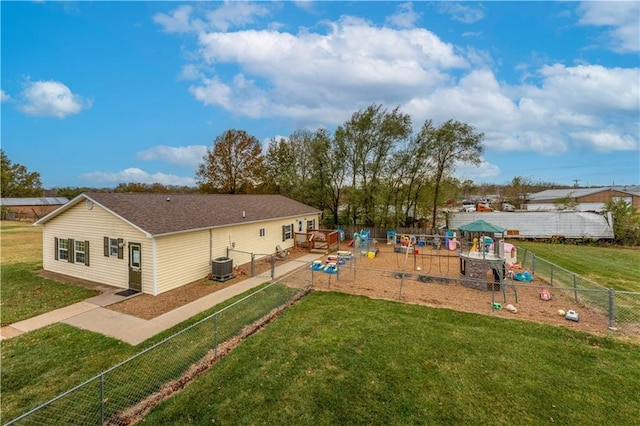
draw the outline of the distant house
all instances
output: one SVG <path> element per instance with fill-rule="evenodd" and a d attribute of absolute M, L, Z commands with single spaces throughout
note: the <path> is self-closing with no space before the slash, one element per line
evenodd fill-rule
<path fill-rule="evenodd" d="M 207 276 L 217 260 L 223 259 L 238 265 L 250 262 L 252 253 L 258 258 L 276 252 L 276 245 L 283 249 L 293 247 L 295 229 L 313 229 L 318 225 L 320 211 L 302 203 L 277 195 L 241 195 L 88 193 L 80 195 L 35 223 L 43 226 L 43 268 L 48 271 L 154 295 L 168 291 Z"/>
<path fill-rule="evenodd" d="M 66 197 L 31 197 L 29 198 L 0 198 L 0 204 L 2 207 L 2 219 L 9 220 L 25 220 L 34 221 L 45 216 L 69 201 Z"/>
<path fill-rule="evenodd" d="M 584 188 L 552 189 L 529 195 L 522 208 L 526 210 L 558 210 L 562 201 L 570 201 L 576 204 L 575 209 L 579 211 L 603 211 L 608 201 L 622 199 L 634 207 L 640 213 L 640 187 L 636 186 L 613 186 L 612 187 Z"/>

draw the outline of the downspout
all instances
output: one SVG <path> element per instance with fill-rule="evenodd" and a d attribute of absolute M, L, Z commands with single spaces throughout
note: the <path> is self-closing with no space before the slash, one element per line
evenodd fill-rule
<path fill-rule="evenodd" d="M 156 257 L 157 252 L 156 247 L 156 240 L 153 236 L 152 239 L 152 293 L 155 297 L 158 293 L 157 272 L 157 255 Z"/>
<path fill-rule="evenodd" d="M 210 243 L 209 245 L 210 255 L 209 265 L 211 265 L 212 257 L 212 249 L 213 251 L 212 244 L 213 246 L 212 237 L 212 230 L 210 227 L 209 231 Z"/>

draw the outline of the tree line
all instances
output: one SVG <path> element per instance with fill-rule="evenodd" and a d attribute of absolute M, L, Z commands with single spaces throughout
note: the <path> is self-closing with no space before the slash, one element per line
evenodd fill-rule
<path fill-rule="evenodd" d="M 483 134 L 468 124 L 453 119 L 436 126 L 432 120 L 426 120 L 418 132 L 413 134 L 412 118 L 397 107 L 391 110 L 375 104 L 355 113 L 332 133 L 323 128 L 312 131 L 307 129 L 297 130 L 286 138 L 272 138 L 264 155 L 260 143 L 256 138 L 241 130 L 228 130 L 217 137 L 196 172 L 197 183 L 201 192 L 244 193 L 278 193 L 313 206 L 327 213 L 325 222 L 332 225 L 393 226 L 412 226 L 418 221 L 436 223 L 439 205 L 462 184 L 453 177 L 457 161 L 479 165 L 483 151 Z"/>

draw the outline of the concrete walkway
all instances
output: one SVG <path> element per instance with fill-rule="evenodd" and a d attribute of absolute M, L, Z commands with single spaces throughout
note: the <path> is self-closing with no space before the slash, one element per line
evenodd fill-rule
<path fill-rule="evenodd" d="M 104 334 L 136 346 L 151 337 L 186 320 L 199 313 L 270 280 L 270 270 L 254 277 L 248 278 L 234 285 L 210 294 L 150 320 L 143 319 L 107 309 L 104 307 L 136 296 L 125 297 L 114 294 L 123 289 L 113 288 L 99 295 L 71 305 L 22 321 L 0 328 L 0 339 L 7 339 L 59 322 L 65 323 L 83 329 Z M 293 261 L 286 262 L 275 268 L 275 275 L 276 279 L 303 267 L 307 267 L 312 262 L 323 256 L 319 254 L 308 254 Z"/>

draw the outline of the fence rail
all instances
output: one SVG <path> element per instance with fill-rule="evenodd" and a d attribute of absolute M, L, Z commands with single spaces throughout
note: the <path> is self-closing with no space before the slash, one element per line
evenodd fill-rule
<path fill-rule="evenodd" d="M 518 260 L 523 266 L 531 271 L 540 280 L 555 288 L 566 289 L 572 289 L 575 300 L 603 310 L 607 313 L 610 323 L 610 327 L 625 326 L 636 328 L 640 326 L 640 292 L 618 291 L 604 286 L 589 279 L 574 273 L 545 259 L 536 256 L 532 251 L 525 249 L 518 249 Z"/>
<path fill-rule="evenodd" d="M 77 424 L 116 425 L 126 425 L 141 417 L 158 402 L 203 371 L 228 350 L 231 342 L 252 332 L 259 325 L 251 325 L 285 307 L 308 292 L 311 286 L 309 268 L 306 267 L 260 289 L 224 308 L 175 333 L 150 347 L 48 401 L 9 421 L 6 425 Z"/>
<path fill-rule="evenodd" d="M 314 270 L 312 264 L 300 262 L 300 269 L 179 331 L 137 354 L 10 421 L 5 425 L 77 424 L 125 425 L 134 419 L 142 418 L 149 408 L 212 364 L 229 349 L 229 342 L 248 332 L 248 326 L 295 301 L 313 288 L 353 292 L 366 295 L 368 291 L 374 291 L 386 298 L 402 300 L 412 297 L 416 300 L 429 300 L 430 295 L 425 296 L 425 292 L 442 286 L 453 286 L 461 284 L 455 270 L 447 270 L 449 277 L 435 271 L 416 272 L 415 264 L 405 271 L 406 262 L 400 262 L 397 269 L 381 269 L 365 268 L 366 263 L 355 256 L 337 269 L 335 276 Z M 640 335 L 640 292 L 613 291 L 523 250 L 518 252 L 519 261 L 536 276 L 536 285 L 504 280 L 486 292 L 474 290 L 474 298 L 489 309 L 493 302 L 516 303 L 535 296 L 534 290 L 546 286 L 578 303 L 593 307 L 604 326 L 615 327 Z M 380 292 L 381 286 L 387 286 L 388 292 Z M 444 301 L 441 307 L 448 307 Z"/>

